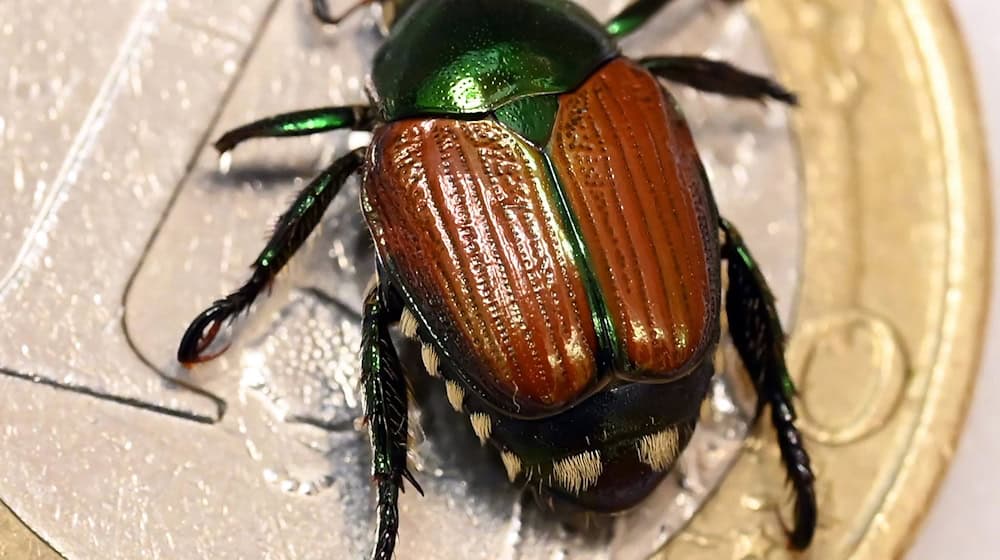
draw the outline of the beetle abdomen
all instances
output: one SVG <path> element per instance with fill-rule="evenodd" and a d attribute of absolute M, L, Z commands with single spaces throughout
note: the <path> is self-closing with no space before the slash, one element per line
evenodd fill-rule
<path fill-rule="evenodd" d="M 497 406 L 525 415 L 538 415 L 565 407 L 578 399 L 597 381 L 597 342 L 585 285 L 551 198 L 553 186 L 541 153 L 496 121 L 462 121 L 446 119 L 422 119 L 392 123 L 376 131 L 369 170 L 363 188 L 363 206 L 381 258 L 426 330 L 449 372 Z"/>
<path fill-rule="evenodd" d="M 604 66 L 575 91 L 561 96 L 556 124 L 547 150 L 583 235 L 591 263 L 629 366 L 621 375 L 635 379 L 664 379 L 687 374 L 717 338 L 719 299 L 717 219 L 712 211 L 708 187 L 689 129 L 672 101 L 651 74 L 623 57 Z"/>

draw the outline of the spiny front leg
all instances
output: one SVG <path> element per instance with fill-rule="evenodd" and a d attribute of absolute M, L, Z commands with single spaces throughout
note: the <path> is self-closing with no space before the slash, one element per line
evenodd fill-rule
<path fill-rule="evenodd" d="M 229 152 L 240 144 L 250 139 L 256 138 L 305 136 L 334 130 L 347 129 L 368 131 L 372 129 L 375 121 L 374 111 L 369 106 L 355 106 L 323 107 L 272 116 L 237 128 L 227 132 L 217 140 L 214 146 L 221 153 Z"/>
<path fill-rule="evenodd" d="M 758 266 L 736 229 L 727 220 L 720 220 L 725 239 L 722 249 L 722 256 L 728 263 L 729 286 L 726 296 L 726 306 L 732 338 L 757 390 L 759 412 L 766 405 L 770 405 L 772 422 L 776 430 L 782 457 L 789 479 L 795 490 L 795 527 L 788 535 L 791 546 L 800 550 L 808 547 L 814 536 L 817 520 L 817 506 L 814 486 L 815 480 L 801 434 L 795 426 L 796 414 L 793 402 L 795 389 L 785 362 L 784 334 L 774 303 L 774 299 Z"/>
<path fill-rule="evenodd" d="M 273 279 L 302 245 L 322 218 L 323 214 L 349 177 L 362 167 L 364 160 L 364 149 L 359 149 L 339 159 L 313 181 L 300 193 L 291 207 L 279 220 L 272 238 L 254 263 L 251 278 L 238 290 L 215 303 L 196 318 L 187 329 L 178 348 L 177 359 L 186 366 L 207 361 L 218 356 L 221 352 L 204 355 L 219 333 L 224 322 L 232 318 L 249 308 L 262 291 L 269 286 Z"/>
<path fill-rule="evenodd" d="M 798 105 L 798 97 L 778 83 L 769 78 L 744 71 L 727 63 L 701 57 L 683 56 L 668 56 L 643 58 L 638 62 L 653 74 L 661 78 L 686 85 L 704 92 L 715 93 L 733 97 L 761 101 L 770 98 L 792 105 Z"/>
<path fill-rule="evenodd" d="M 394 550 L 399 526 L 398 495 L 403 488 L 403 479 L 408 480 L 421 495 L 422 490 L 407 467 L 408 420 L 407 411 L 407 383 L 389 332 L 389 326 L 399 320 L 403 307 L 398 297 L 393 298 L 388 286 L 376 284 L 365 299 L 362 332 L 362 379 L 365 415 L 369 430 L 373 459 L 372 475 L 377 485 L 378 499 L 378 517 L 377 540 L 372 556 L 373 560 L 390 560 Z"/>

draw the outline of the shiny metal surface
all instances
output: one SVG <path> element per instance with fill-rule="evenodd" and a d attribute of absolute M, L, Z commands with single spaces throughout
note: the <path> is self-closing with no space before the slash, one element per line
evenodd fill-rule
<path fill-rule="evenodd" d="M 365 67 L 379 40 L 373 14 L 367 13 L 337 30 L 324 30 L 309 17 L 305 2 L 212 2 L 123 0 L 99 11 L 69 0 L 1 8 L 0 22 L 0 52 L 14 53 L 0 95 L 0 146 L 8 156 L 0 160 L 4 205 L 0 231 L 0 499 L 58 552 L 69 558 L 318 558 L 363 556 L 371 544 L 373 512 L 366 435 L 356 426 L 360 295 L 372 272 L 370 244 L 358 213 L 356 184 L 335 203 L 322 230 L 246 321 L 226 356 L 189 374 L 173 363 L 176 344 L 188 321 L 214 298 L 238 286 L 272 222 L 298 187 L 335 155 L 366 140 L 364 135 L 333 134 L 309 139 L 257 142 L 237 151 L 226 174 L 205 141 L 254 117 L 310 106 L 362 102 Z M 446 407 L 442 386 L 422 378 L 417 386 L 420 432 L 411 457 L 428 496 L 404 496 L 399 558 L 639 558 L 653 553 L 696 512 L 742 450 L 752 400 L 739 381 L 731 349 L 719 358 L 725 371 L 678 471 L 642 507 L 618 519 L 596 519 L 583 531 L 577 520 L 554 521 L 506 480 L 497 458 L 480 448 L 466 421 Z M 791 316 L 802 257 L 802 195 L 798 158 L 784 109 L 730 101 L 675 88 L 697 136 L 724 213 L 742 228 L 772 282 L 786 318 Z M 746 12 L 690 0 L 675 6 L 625 44 L 630 54 L 705 52 L 763 72 L 769 68 L 762 38 Z M 591 0 L 583 3 L 604 19 L 626 3 Z M 199 387 L 203 394 L 169 383 L 165 376 Z"/>

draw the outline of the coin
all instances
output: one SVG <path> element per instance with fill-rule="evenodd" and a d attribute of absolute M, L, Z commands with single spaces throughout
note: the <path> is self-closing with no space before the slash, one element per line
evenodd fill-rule
<path fill-rule="evenodd" d="M 967 61 L 946 3 L 927 0 L 786 2 L 761 0 L 751 5 L 771 44 L 782 78 L 796 87 L 804 102 L 794 121 L 803 149 L 808 201 L 804 285 L 788 353 L 799 388 L 802 424 L 817 471 L 821 517 L 816 542 L 803 558 L 885 559 L 902 557 L 915 534 L 949 462 L 966 410 L 982 345 L 990 232 L 984 150 Z M 768 559 L 799 557 L 786 550 L 777 511 L 788 501 L 770 432 L 762 427 L 717 494 L 683 532 L 657 558 Z"/>
<path fill-rule="evenodd" d="M 973 114 L 960 113 L 969 98 L 968 78 L 951 63 L 961 56 L 942 10 L 923 3 L 817 2 L 791 8 L 762 0 L 750 6 L 783 79 L 803 93 L 804 105 L 792 128 L 801 138 L 801 169 L 787 137 L 783 114 L 683 94 L 728 214 L 763 241 L 754 243 L 789 315 L 796 300 L 791 356 L 803 394 L 803 422 L 819 471 L 824 516 L 814 558 L 885 558 L 899 551 L 916 510 L 899 499 L 926 500 L 942 465 L 911 457 L 953 440 L 978 351 L 979 308 L 985 287 L 974 274 L 985 258 L 985 186 Z M 193 393 L 167 391 L 128 355 L 89 362 L 96 348 L 112 347 L 114 332 L 84 341 L 76 375 L 45 377 L 57 387 L 25 389 L 24 382 L 1 379 L 7 393 L 26 395 L 13 414 L 22 430 L 56 410 L 84 406 L 89 431 L 61 425 L 54 441 L 38 436 L 39 448 L 82 450 L 76 459 L 103 471 L 120 506 L 107 516 L 93 514 L 93 505 L 110 503 L 104 495 L 88 496 L 84 469 L 52 464 L 59 491 L 47 492 L 45 502 L 86 527 L 67 531 L 56 525 L 61 518 L 33 510 L 31 526 L 71 558 L 112 546 L 120 557 L 167 554 L 176 543 L 196 556 L 231 557 L 268 550 L 276 557 L 305 557 L 341 541 L 362 550 L 369 535 L 370 507 L 363 451 L 350 427 L 356 346 L 350 324 L 352 293 L 319 289 L 350 277 L 367 276 L 350 258 L 360 243 L 356 235 L 335 245 L 334 234 L 358 230 L 341 205 L 320 244 L 333 249 L 309 252 L 292 289 L 275 294 L 243 335 L 239 353 L 196 380 L 231 403 L 221 428 L 237 434 L 235 449 L 188 425 L 220 421 L 215 401 Z M 128 281 L 123 312 L 133 350 L 157 369 L 171 373 L 169 352 L 191 312 L 239 281 L 259 242 L 258 231 L 288 196 L 273 186 L 310 173 L 321 158 L 314 143 L 298 142 L 241 153 L 228 179 L 211 176 L 214 160 L 205 149 L 174 198 L 139 266 L 128 247 L 99 252 L 112 296 L 118 281 L 115 264 L 139 271 Z M 269 111 L 299 108 L 293 98 L 332 82 L 349 84 L 318 99 L 337 102 L 361 100 L 359 74 L 374 41 L 353 42 L 317 31 L 290 3 L 250 2 L 234 23 L 224 18 L 225 4 L 208 12 L 173 6 L 168 19 L 184 24 L 159 35 L 143 36 L 144 26 L 163 19 L 144 3 L 126 39 L 141 47 L 146 40 L 198 46 L 197 36 L 214 68 L 153 78 L 136 71 L 107 86 L 137 96 L 158 88 L 191 101 L 193 113 L 234 98 L 222 119 L 227 126 Z M 672 558 L 777 557 L 784 554 L 776 507 L 786 501 L 772 440 L 764 429 L 689 528 L 673 537 L 664 554 Z M 451 557 L 447 544 L 414 538 L 439 529 L 520 536 L 515 558 L 588 550 L 575 535 L 529 532 L 541 525 L 513 500 L 507 514 L 497 518 L 494 505 L 508 498 L 491 494 L 489 473 L 454 477 L 433 448 L 420 457 L 422 473 L 444 472 L 446 483 L 433 490 L 450 502 L 414 501 L 404 516 L 413 557 Z M 688 33 L 678 44 L 756 65 L 768 62 L 753 52 L 758 31 L 744 16 L 702 9 L 689 1 L 627 48 L 649 47 L 657 32 Z M 107 220 L 113 231 L 132 231 L 139 245 L 154 232 L 137 233 L 142 212 L 156 214 L 155 201 L 174 191 L 175 159 L 199 141 L 193 131 L 147 116 L 178 140 L 164 139 L 164 157 L 141 159 L 137 170 L 123 169 L 149 178 L 130 221 Z M 64 349 L 47 354 L 35 338 L 17 371 L 63 359 Z M 282 49 L 300 52 L 305 41 L 309 59 L 276 78 L 263 71 L 282 64 Z M 7 447 L 7 466 L 16 458 L 19 471 L 53 461 Z M 0 496 L 28 510 L 36 498 L 10 494 L 13 475 L 0 473 Z M 471 437 L 443 441 L 430 416 L 431 444 L 447 449 L 472 443 Z M 460 526 L 414 512 L 436 507 L 465 519 Z M 196 459 L 211 456 L 230 460 L 208 462 L 222 477 L 190 472 Z M 231 92 L 207 70 L 240 75 L 241 87 Z M 685 521 L 704 497 L 700 493 L 687 511 L 651 509 Z M 730 436 L 742 441 L 739 407 L 732 407 Z M 115 470 L 101 461 L 109 453 L 120 453 L 119 462 L 139 465 Z M 260 42 L 248 69 L 231 61 Z M 114 542 L 117 516 L 134 536 Z M 335 371 L 316 372 L 333 354 L 341 358 Z M 662 535 L 629 546 L 652 552 Z M 337 64 L 328 67 L 317 51 L 337 51 Z M 702 119 L 727 110 L 739 113 L 732 121 Z M 522 519 L 528 533 L 512 532 L 506 518 Z M 249 530 L 261 532 L 257 542 L 232 541 Z M 734 129 L 750 144 L 725 144 Z M 804 243 L 805 281 L 800 281 L 799 248 Z M 621 7 L 587 3 L 602 15 Z M 860 511 L 879 521 L 864 524 L 851 517 Z M 108 410 L 78 400 L 100 396 Z M 121 404 L 140 405 L 143 416 L 121 410 Z M 193 297 L 163 304 L 163 293 Z M 320 325 L 311 334 L 291 329 L 302 324 Z M 248 511 L 225 510 L 238 497 Z M 803 173 L 806 207 L 796 197 Z M 899 245 L 917 230 L 922 243 Z M 93 122 L 115 116 L 99 107 Z M 120 67 L 142 64 L 125 53 Z M 69 393 L 82 387 L 93 390 L 88 398 Z M 165 106 L 183 108 L 183 99 L 165 100 Z M 93 169 L 92 184 L 100 184 L 101 169 Z M 43 293 L 41 305 L 60 301 Z M 117 430 L 125 422 L 142 430 Z"/>

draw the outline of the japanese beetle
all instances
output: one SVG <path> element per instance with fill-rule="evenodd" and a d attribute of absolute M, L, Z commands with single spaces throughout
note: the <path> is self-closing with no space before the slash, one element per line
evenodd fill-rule
<path fill-rule="evenodd" d="M 714 371 L 712 359 L 720 336 L 723 262 L 728 276 L 725 303 L 732 339 L 757 390 L 760 411 L 769 406 L 795 499 L 795 525 L 788 537 L 793 548 L 808 547 L 815 530 L 817 512 L 810 461 L 794 423 L 793 388 L 784 360 L 784 336 L 768 286 L 734 225 L 720 218 L 687 123 L 660 79 L 735 97 L 796 103 L 796 97 L 776 82 L 709 59 L 673 56 L 630 60 L 621 54 L 617 40 L 638 28 L 671 0 L 638 0 L 605 25 L 568 0 L 379 0 L 387 17 L 388 36 L 372 64 L 370 106 L 327 107 L 275 116 L 229 131 L 215 145 L 223 153 L 252 138 L 297 136 L 347 128 L 373 132 L 371 147 L 344 155 L 308 185 L 282 218 L 244 286 L 211 306 L 194 320 L 179 344 L 178 359 L 187 366 L 213 358 L 208 352 L 224 323 L 247 309 L 301 246 L 349 176 L 362 174 L 362 209 L 376 247 L 378 275 L 363 304 L 362 381 L 378 496 L 378 533 L 373 558 L 391 558 L 398 526 L 398 497 L 404 478 L 421 491 L 407 466 L 407 382 L 390 335 L 391 325 L 420 342 L 427 372 L 442 379 L 454 409 L 468 415 L 476 435 L 496 448 L 511 481 L 529 481 L 539 495 L 591 511 L 616 512 L 632 507 L 646 497 L 666 475 L 691 438 Z M 313 0 L 314 12 L 323 22 L 337 23 L 322 0 Z"/>

